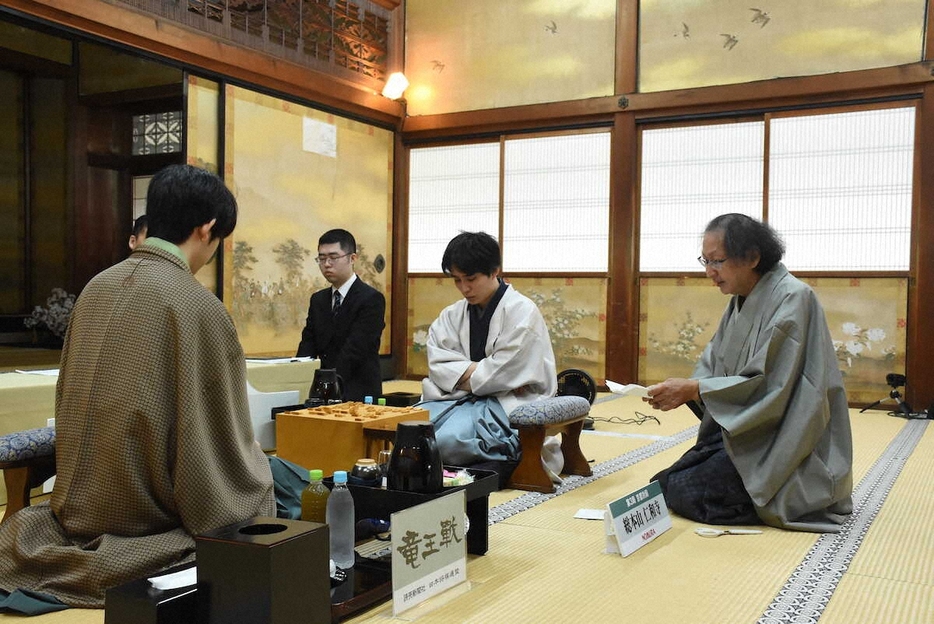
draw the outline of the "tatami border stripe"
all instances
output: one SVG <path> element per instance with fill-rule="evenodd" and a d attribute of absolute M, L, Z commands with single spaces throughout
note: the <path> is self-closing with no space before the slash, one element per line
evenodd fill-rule
<path fill-rule="evenodd" d="M 535 492 L 529 492 L 491 508 L 488 513 L 489 524 L 492 525 L 504 520 L 553 498 L 587 484 L 612 473 L 630 466 L 683 442 L 694 439 L 697 435 L 698 425 L 695 425 L 678 433 L 596 465 L 592 468 L 593 474 L 588 477 L 572 475 L 565 477 L 554 493 L 547 494 Z"/>
<path fill-rule="evenodd" d="M 843 524 L 839 533 L 828 533 L 821 536 L 789 578 L 757 623 L 762 624 L 814 624 L 818 621 L 861 544 L 864 537 L 883 504 L 896 479 L 928 426 L 929 420 L 909 420 L 853 491 L 854 511 Z"/>

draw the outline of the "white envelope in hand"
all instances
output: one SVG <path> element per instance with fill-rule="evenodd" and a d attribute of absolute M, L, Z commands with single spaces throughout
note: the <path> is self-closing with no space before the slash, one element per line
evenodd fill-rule
<path fill-rule="evenodd" d="M 613 393 L 625 396 L 648 397 L 647 388 L 637 384 L 631 384 L 623 385 L 607 379 L 606 382 L 608 389 Z"/>

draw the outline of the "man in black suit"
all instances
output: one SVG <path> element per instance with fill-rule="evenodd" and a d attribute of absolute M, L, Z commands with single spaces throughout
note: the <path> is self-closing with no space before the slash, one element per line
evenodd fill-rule
<path fill-rule="evenodd" d="M 385 299 L 382 293 L 362 281 L 354 273 L 354 263 L 357 259 L 356 242 L 352 234 L 344 229 L 332 229 L 319 237 L 316 261 L 323 275 L 332 286 L 314 293 L 310 298 L 309 311 L 296 356 L 309 356 L 321 359 L 321 368 L 335 368 L 343 381 L 343 398 L 347 401 L 363 401 L 365 396 L 372 396 L 375 401 L 382 393 L 379 353 L 381 335 L 385 324 Z"/>

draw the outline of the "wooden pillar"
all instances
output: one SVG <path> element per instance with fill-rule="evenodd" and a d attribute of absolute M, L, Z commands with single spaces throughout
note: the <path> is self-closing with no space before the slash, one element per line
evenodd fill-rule
<path fill-rule="evenodd" d="M 934 402 L 934 310 L 934 202 L 934 85 L 928 84 L 924 86 L 917 124 L 917 169 L 915 194 L 916 198 L 912 226 L 912 259 L 908 295 L 906 386 L 906 399 L 916 412 L 931 407 Z"/>
<path fill-rule="evenodd" d="M 397 131 L 394 135 L 393 174 L 393 206 L 390 224 L 392 231 L 392 261 L 390 317 L 390 336 L 391 352 L 393 359 L 393 373 L 396 378 L 404 378 L 407 370 L 408 342 L 408 275 L 407 271 L 408 219 L 407 198 L 408 194 L 409 160 L 408 148 L 402 144 L 401 133 Z"/>
<path fill-rule="evenodd" d="M 911 274 L 908 291 L 906 377 L 905 400 L 917 411 L 934 407 L 934 322 L 934 245 L 931 241 L 934 234 L 934 85 L 929 83 L 924 86 L 916 124 L 916 142 L 914 208 L 911 229 Z M 927 0 L 923 61 L 934 59 L 934 13 L 934 0 Z"/>
<path fill-rule="evenodd" d="M 636 202 L 636 180 L 637 170 L 634 156 L 637 152 L 637 134 L 634 114 L 630 113 L 616 114 L 611 145 L 610 230 L 610 278 L 608 288 L 607 330 L 606 343 L 606 378 L 623 383 L 634 383 L 638 377 L 639 288 L 638 277 L 638 208 Z"/>
<path fill-rule="evenodd" d="M 637 177 L 638 139 L 635 113 L 627 111 L 629 100 L 626 95 L 620 95 L 616 102 L 622 112 L 615 114 L 611 148 L 610 220 L 609 224 L 610 274 L 608 293 L 605 377 L 625 384 L 638 381 L 639 307 L 638 253 L 639 229 L 637 194 Z M 616 94 L 633 94 L 637 91 L 638 38 L 638 0 L 617 0 L 616 61 Z"/>

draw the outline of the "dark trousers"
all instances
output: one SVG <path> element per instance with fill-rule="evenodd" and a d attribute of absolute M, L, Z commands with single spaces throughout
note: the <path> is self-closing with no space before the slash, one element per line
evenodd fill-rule
<path fill-rule="evenodd" d="M 710 427 L 708 433 L 670 467 L 651 478 L 659 482 L 669 509 L 686 518 L 707 524 L 738 525 L 762 524 L 752 502 L 733 463 L 724 447 L 722 432 L 718 427 Z"/>

